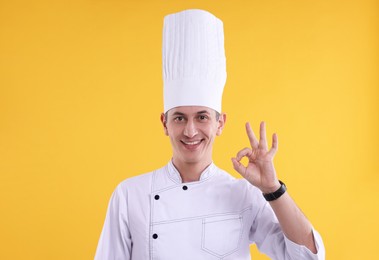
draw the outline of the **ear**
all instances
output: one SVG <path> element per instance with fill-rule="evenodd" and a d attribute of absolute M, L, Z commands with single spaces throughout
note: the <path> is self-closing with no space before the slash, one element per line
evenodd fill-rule
<path fill-rule="evenodd" d="M 218 123 L 217 121 L 218 126 L 216 134 L 218 136 L 220 136 L 225 125 L 226 121 L 226 115 L 225 113 L 221 113 L 219 118 Z"/>
<path fill-rule="evenodd" d="M 163 126 L 165 135 L 168 136 L 168 132 L 166 122 L 167 124 L 167 118 L 166 118 L 164 113 L 161 113 L 160 119 Z"/>

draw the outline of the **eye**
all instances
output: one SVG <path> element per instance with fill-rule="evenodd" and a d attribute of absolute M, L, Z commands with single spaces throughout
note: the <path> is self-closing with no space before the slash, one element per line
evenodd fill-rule
<path fill-rule="evenodd" d="M 178 116 L 174 118 L 175 123 L 176 122 L 180 122 L 184 121 L 184 117 L 180 116 Z"/>
<path fill-rule="evenodd" d="M 204 115 L 199 115 L 199 119 L 202 121 L 209 119 L 208 118 L 208 116 Z"/>

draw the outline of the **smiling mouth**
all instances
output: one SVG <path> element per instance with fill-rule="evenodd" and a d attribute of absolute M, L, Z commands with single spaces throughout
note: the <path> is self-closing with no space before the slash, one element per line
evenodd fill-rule
<path fill-rule="evenodd" d="M 185 147 L 190 150 L 194 150 L 205 140 L 203 139 L 199 140 L 193 141 L 185 141 L 181 140 L 181 143 L 184 144 Z"/>

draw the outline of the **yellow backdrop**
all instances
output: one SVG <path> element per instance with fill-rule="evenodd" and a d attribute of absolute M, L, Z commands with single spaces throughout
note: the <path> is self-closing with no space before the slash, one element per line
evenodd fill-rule
<path fill-rule="evenodd" d="M 214 162 L 235 175 L 230 159 L 239 149 L 249 145 L 244 130 L 244 121 L 251 121 L 256 132 L 260 120 L 266 120 L 269 133 L 278 132 L 280 145 L 275 162 L 280 179 L 286 182 L 291 194 L 324 238 L 328 259 L 373 259 L 377 256 L 379 207 L 378 120 L 379 2 L 366 0 L 274 1 L 211 0 L 191 1 L 155 0 L 133 1 L 129 0 L 13 1 L 0 0 L 0 259 L 92 259 L 102 227 L 109 198 L 116 185 L 125 178 L 153 170 L 167 163 L 171 155 L 169 140 L 163 133 L 159 119 L 162 106 L 161 38 L 163 17 L 167 14 L 189 8 L 207 9 L 224 21 L 228 77 L 222 106 L 228 117 L 226 128 L 215 144 Z M 253 248 L 254 259 L 268 259 Z"/>

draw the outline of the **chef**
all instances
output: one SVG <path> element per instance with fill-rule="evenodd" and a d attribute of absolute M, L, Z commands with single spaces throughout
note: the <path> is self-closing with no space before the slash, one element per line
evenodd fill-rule
<path fill-rule="evenodd" d="M 265 123 L 261 122 L 259 138 L 256 137 L 249 124 L 246 124 L 246 131 L 251 147 L 240 150 L 232 160 L 233 168 L 244 177 L 237 180 L 212 162 L 212 149 L 215 138 L 221 134 L 226 122 L 226 114 L 221 111 L 221 102 L 223 90 L 226 80 L 226 64 L 222 21 L 207 11 L 191 9 L 168 15 L 164 18 L 163 39 L 164 112 L 160 115 L 164 132 L 169 138 L 172 146 L 173 154 L 167 165 L 151 172 L 127 179 L 118 185 L 110 200 L 105 221 L 97 249 L 95 259 L 100 260 L 122 259 L 145 260 L 210 260 L 223 259 L 244 260 L 251 259 L 249 246 L 255 243 L 260 251 L 266 254 L 272 259 L 325 259 L 325 252 L 321 237 L 291 198 L 284 183 L 278 180 L 273 161 L 278 145 L 278 137 L 274 134 L 272 138 L 272 147 L 267 147 Z M 243 157 L 249 158 L 246 166 L 240 162 Z"/>

